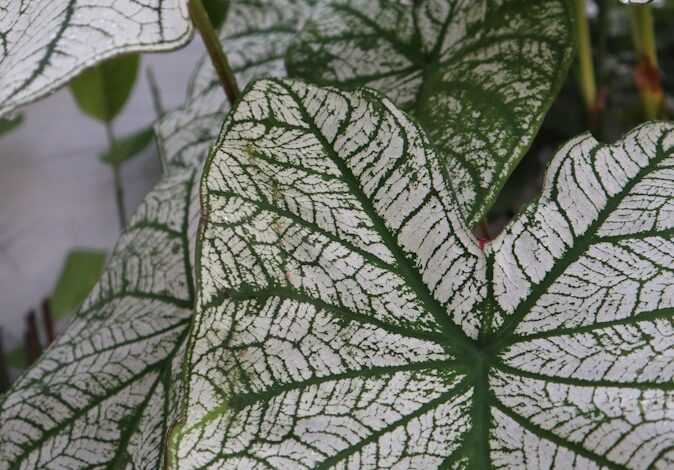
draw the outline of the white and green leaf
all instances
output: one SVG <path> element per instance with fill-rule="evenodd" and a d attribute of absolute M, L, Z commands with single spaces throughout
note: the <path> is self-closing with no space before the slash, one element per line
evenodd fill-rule
<path fill-rule="evenodd" d="M 161 469 L 167 429 L 174 420 L 178 402 L 180 372 L 194 299 L 191 255 L 198 212 L 194 190 L 198 170 L 187 171 L 167 177 L 148 195 L 122 236 L 100 280 L 62 337 L 46 351 L 37 364 L 23 375 L 0 402 L 0 469 L 47 468 L 89 469 L 106 468 Z"/>
<path fill-rule="evenodd" d="M 130 52 L 169 50 L 185 44 L 191 37 L 191 23 L 186 15 L 185 0 L 99 0 L 95 2 L 80 0 L 3 0 L 0 4 L 0 29 L 2 40 L 0 44 L 0 116 L 6 115 L 18 107 L 44 96 L 63 85 L 84 69 L 113 56 Z"/>
<path fill-rule="evenodd" d="M 286 76 L 284 57 L 291 42 L 296 36 L 313 10 L 314 0 L 241 0 L 228 4 L 227 19 L 220 30 L 220 39 L 238 83 L 243 88 L 250 81 L 257 78 Z M 188 100 L 186 104 L 160 121 L 156 128 L 158 138 L 164 143 L 163 147 L 176 149 L 175 154 L 170 157 L 172 167 L 192 166 L 205 160 L 230 107 L 215 71 L 208 57 L 203 57 L 193 76 L 188 92 Z"/>
<path fill-rule="evenodd" d="M 230 114 L 205 169 L 202 184 L 203 224 L 198 249 L 197 313 L 187 357 L 182 415 L 170 441 L 171 461 L 177 468 L 492 468 L 666 469 L 674 463 L 674 366 L 674 124 L 648 124 L 614 145 L 601 145 L 587 135 L 574 140 L 558 153 L 549 170 L 543 195 L 483 252 L 465 225 L 442 162 L 419 127 L 389 101 L 368 90 L 348 92 L 290 81 L 255 81 Z"/>
<path fill-rule="evenodd" d="M 448 166 L 469 225 L 477 223 L 493 203 L 507 178 L 529 147 L 547 111 L 563 82 L 573 53 L 571 3 L 566 0 L 424 0 L 409 2 L 394 0 L 331 0 L 307 25 L 297 42 L 290 50 L 287 59 L 290 76 L 302 78 L 318 84 L 354 88 L 366 85 L 382 91 L 399 106 L 412 114 L 421 123 Z"/>
<path fill-rule="evenodd" d="M 180 109 L 166 115 L 155 128 L 166 176 L 155 190 L 149 194 L 113 254 L 107 273 L 67 333 L 14 387 L 0 406 L 0 448 L 5 459 L 0 464 L 0 469 L 51 466 L 63 468 L 162 468 L 164 440 L 171 425 L 177 419 L 179 380 L 194 287 L 191 271 L 199 204 L 196 181 L 198 169 L 206 157 L 229 107 L 218 84 L 215 80 Z M 282 57 L 290 38 L 296 34 L 289 29 L 303 20 L 282 15 L 304 15 L 298 7 L 293 10 L 268 8 L 280 2 L 240 2 L 230 7 L 251 23 L 230 22 L 223 32 L 234 37 L 226 43 L 229 52 L 247 48 L 248 55 L 234 53 L 233 57 L 248 57 L 248 61 L 233 62 L 240 82 L 258 75 L 284 75 Z M 283 27 L 288 29 L 283 42 L 280 34 L 273 37 L 274 49 L 264 47 L 274 31 L 271 24 L 286 17 Z M 272 31 L 254 27 L 261 14 Z M 257 44 L 258 60 L 250 54 L 252 44 Z M 205 67 L 204 79 L 210 73 Z"/>

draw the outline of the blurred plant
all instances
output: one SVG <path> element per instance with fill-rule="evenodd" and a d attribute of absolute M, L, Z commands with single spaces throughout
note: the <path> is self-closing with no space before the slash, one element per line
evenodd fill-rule
<path fill-rule="evenodd" d="M 70 82 L 70 89 L 80 110 L 85 114 L 104 124 L 109 147 L 106 152 L 100 155 L 101 161 L 110 166 L 113 174 L 115 193 L 119 224 L 122 230 L 126 225 L 126 210 L 124 198 L 124 188 L 121 176 L 121 168 L 123 163 L 141 153 L 152 140 L 153 132 L 151 126 L 131 135 L 117 138 L 113 129 L 113 122 L 127 103 L 137 79 L 140 59 L 139 54 L 127 54 L 100 63 L 86 70 Z"/>
<path fill-rule="evenodd" d="M 1 136 L 14 130 L 22 124 L 23 120 L 23 115 L 18 115 L 13 118 L 0 118 L 0 136 Z"/>
<path fill-rule="evenodd" d="M 6 389 L 2 384 L 9 385 L 10 377 L 16 375 L 30 366 L 37 358 L 42 350 L 54 341 L 59 331 L 65 327 L 69 317 L 77 311 L 98 281 L 105 265 L 106 255 L 104 251 L 87 249 L 74 249 L 67 254 L 63 267 L 54 288 L 48 298 L 43 301 L 41 307 L 41 323 L 33 311 L 28 312 L 25 318 L 24 341 L 20 346 L 8 352 L 4 352 L 2 332 L 0 328 L 0 393 Z"/>

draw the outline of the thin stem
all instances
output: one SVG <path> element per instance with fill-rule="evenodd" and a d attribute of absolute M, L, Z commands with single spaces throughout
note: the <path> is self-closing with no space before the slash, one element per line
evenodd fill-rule
<path fill-rule="evenodd" d="M 608 93 L 606 63 L 606 59 L 608 52 L 608 40 L 609 16 L 611 4 L 614 0 L 598 0 L 597 5 L 599 9 L 597 21 L 597 44 L 596 53 L 594 56 L 596 64 L 596 75 L 595 79 L 597 90 L 596 102 L 594 115 L 590 115 L 591 123 L 595 137 L 602 141 L 604 129 L 604 114 L 603 112 Z"/>
<path fill-rule="evenodd" d="M 32 310 L 28 312 L 26 319 L 26 329 L 24 335 L 24 348 L 27 360 L 27 365 L 32 365 L 39 357 L 42 353 L 42 347 L 40 343 L 35 312 Z"/>
<path fill-rule="evenodd" d="M 652 9 L 650 5 L 633 5 L 631 9 L 633 42 L 638 56 L 638 61 L 635 71 L 635 81 L 640 93 L 646 119 L 653 120 L 659 118 L 664 106 L 664 95 L 661 84 L 661 76 L 658 64 Z"/>
<path fill-rule="evenodd" d="M 111 165 L 115 190 L 115 197 L 118 214 L 119 225 L 122 230 L 126 227 L 126 211 L 124 199 L 124 190 L 120 172 L 120 165 L 116 163 Z M 115 142 L 115 138 L 111 123 L 106 122 L 105 127 L 110 149 L 114 148 Z"/>
<path fill-rule="evenodd" d="M 56 338 L 55 327 L 50 305 L 49 299 L 45 298 L 42 303 L 42 318 L 45 329 L 46 336 L 47 346 L 51 344 Z"/>
<path fill-rule="evenodd" d="M 157 81 L 152 68 L 148 66 L 147 73 L 147 77 L 151 93 L 154 109 L 158 120 L 163 116 L 165 111 L 163 106 L 160 92 Z"/>
<path fill-rule="evenodd" d="M 480 221 L 477 230 L 477 237 L 480 249 L 484 250 L 486 244 L 490 242 L 492 239 L 489 228 L 489 223 L 485 215 Z"/>
<path fill-rule="evenodd" d="M 193 22 L 200 34 L 208 52 L 212 63 L 219 77 L 222 86 L 228 98 L 229 102 L 233 105 L 238 98 L 240 94 L 239 88 L 226 56 L 223 51 L 222 47 L 217 34 L 210 20 L 201 0 L 188 0 L 188 6 L 189 12 Z"/>
<path fill-rule="evenodd" d="M 3 340 L 3 331 L 0 327 L 0 394 L 1 394 L 8 390 L 10 385 L 9 367 L 7 363 Z"/>
<path fill-rule="evenodd" d="M 598 0 L 597 4 L 599 8 L 598 21 L 598 44 L 596 58 L 596 67 L 598 78 L 597 82 L 599 90 L 603 87 L 601 85 L 605 80 L 606 74 L 605 65 L 608 47 L 608 38 L 609 14 L 612 0 Z"/>
<path fill-rule="evenodd" d="M 599 105 L 592 54 L 592 49 L 589 28 L 589 22 L 587 16 L 587 9 L 586 0 L 575 0 L 576 22 L 576 35 L 578 51 L 579 67 L 579 83 L 592 128 L 596 126 L 599 109 Z"/>

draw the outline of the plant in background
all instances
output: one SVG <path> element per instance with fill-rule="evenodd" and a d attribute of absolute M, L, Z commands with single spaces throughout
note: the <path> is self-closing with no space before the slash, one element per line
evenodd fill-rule
<path fill-rule="evenodd" d="M 103 62 L 86 70 L 70 82 L 70 89 L 78 106 L 83 113 L 104 124 L 109 147 L 108 151 L 100 156 L 101 161 L 111 167 L 113 174 L 115 190 L 115 197 L 118 213 L 120 229 L 126 227 L 126 211 L 121 173 L 121 164 L 142 152 L 152 140 L 154 134 L 151 126 L 128 136 L 118 139 L 115 135 L 112 124 L 114 120 L 123 109 L 130 96 L 137 78 L 140 57 L 136 54 L 127 54 Z"/>
<path fill-rule="evenodd" d="M 641 125 L 614 144 L 603 144 L 586 134 L 569 140 L 551 159 L 540 196 L 512 219 L 495 241 L 487 241 L 488 214 L 510 174 L 532 143 L 565 77 L 576 37 L 590 39 L 574 21 L 582 16 L 570 1 L 356 0 L 231 0 L 217 36 L 199 1 L 150 1 L 153 13 L 190 12 L 213 60 L 199 65 L 183 108 L 166 114 L 155 127 L 165 175 L 129 221 L 101 279 L 65 333 L 0 401 L 0 468 L 28 468 L 669 468 L 674 462 L 673 352 L 674 326 L 674 125 L 662 122 Z M 54 59 L 49 65 L 62 73 L 31 93 L 52 89 L 80 67 Z M 161 20 L 148 15 L 157 27 L 144 44 L 156 49 L 170 43 Z M 38 2 L 27 0 L 16 24 L 29 24 Z M 77 23 L 70 20 L 78 4 L 56 13 L 65 31 Z M 127 29 L 120 30 L 119 53 L 129 53 Z M 143 9 L 115 2 L 105 13 Z M 17 41 L 6 55 L 19 58 L 27 46 Z M 174 31 L 191 30 L 181 15 Z M 70 53 L 86 63 L 90 55 Z"/>
<path fill-rule="evenodd" d="M 4 134 L 8 133 L 20 126 L 23 121 L 23 118 L 20 114 L 12 118 L 4 118 L 0 119 L 0 136 Z"/>

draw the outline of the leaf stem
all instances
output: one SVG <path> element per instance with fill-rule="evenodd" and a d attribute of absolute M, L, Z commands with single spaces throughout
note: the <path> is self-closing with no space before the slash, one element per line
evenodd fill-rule
<path fill-rule="evenodd" d="M 188 6 L 189 12 L 193 22 L 200 34 L 208 52 L 212 63 L 214 67 L 229 101 L 233 105 L 238 98 L 240 93 L 236 79 L 230 67 L 226 56 L 223 51 L 222 47 L 217 34 L 210 20 L 201 0 L 188 0 Z"/>
<path fill-rule="evenodd" d="M 486 215 L 480 220 L 477 231 L 477 236 L 479 244 L 480 249 L 484 251 L 486 244 L 490 242 L 492 239 L 490 234 L 489 225 Z"/>
<path fill-rule="evenodd" d="M 635 71 L 635 83 L 640 93 L 646 119 L 651 120 L 658 119 L 663 109 L 664 101 L 664 95 L 661 84 L 661 76 L 658 64 L 652 9 L 650 5 L 632 5 L 631 9 L 632 27 L 632 36 L 638 59 Z"/>
<path fill-rule="evenodd" d="M 111 165 L 115 190 L 115 197 L 118 214 L 118 218 L 121 231 L 126 227 L 126 211 L 124 199 L 124 190 L 120 172 L 120 164 L 116 163 L 112 163 Z M 112 150 L 116 141 L 112 127 L 110 122 L 106 122 L 105 125 L 106 133 L 110 149 Z"/>
<path fill-rule="evenodd" d="M 609 12 L 610 13 L 612 0 L 598 0 L 597 3 L 599 9 L 598 18 L 598 27 L 596 63 L 598 94 L 601 95 L 603 86 L 601 85 L 605 82 L 606 70 L 605 66 L 608 47 Z"/>
<path fill-rule="evenodd" d="M 9 389 L 10 383 L 9 372 L 9 368 L 7 363 L 6 356 L 4 349 L 3 336 L 3 331 L 0 327 L 0 394 L 2 394 Z"/>
<path fill-rule="evenodd" d="M 579 84 L 586 108 L 591 128 L 596 128 L 598 124 L 598 117 L 601 110 L 601 106 L 598 97 L 592 53 L 592 48 L 587 15 L 587 9 L 586 0 L 575 0 L 576 26 L 576 37 L 578 50 L 579 72 Z"/>
<path fill-rule="evenodd" d="M 148 67 L 146 72 L 149 86 L 150 88 L 153 105 L 157 119 L 161 119 L 165 111 L 163 106 L 160 92 L 158 84 L 154 73 L 152 68 Z"/>

